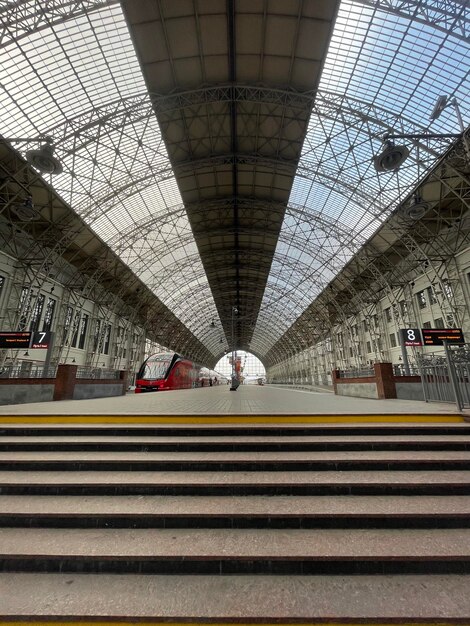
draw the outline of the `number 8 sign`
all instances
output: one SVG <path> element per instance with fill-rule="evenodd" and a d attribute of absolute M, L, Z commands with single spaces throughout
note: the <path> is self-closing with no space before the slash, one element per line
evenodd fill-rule
<path fill-rule="evenodd" d="M 420 329 L 401 329 L 400 331 L 402 340 L 402 344 L 406 346 L 421 346 L 423 345 L 421 333 Z"/>

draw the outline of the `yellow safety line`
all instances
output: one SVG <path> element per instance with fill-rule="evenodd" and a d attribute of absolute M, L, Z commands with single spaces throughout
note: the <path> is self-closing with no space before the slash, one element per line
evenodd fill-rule
<path fill-rule="evenodd" d="M 0 423 L 38 423 L 61 424 L 89 423 L 122 424 L 130 423 L 147 424 L 178 424 L 182 423 L 199 424 L 270 423 L 274 424 L 281 423 L 375 423 L 458 423 L 465 421 L 461 415 L 414 414 L 330 415 L 257 415 L 252 415 L 4 415 L 0 416 Z"/>

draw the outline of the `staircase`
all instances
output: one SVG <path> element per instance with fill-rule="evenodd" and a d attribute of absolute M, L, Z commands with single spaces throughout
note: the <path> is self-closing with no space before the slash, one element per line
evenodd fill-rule
<path fill-rule="evenodd" d="M 10 621 L 112 621 L 280 623 L 470 623 L 470 424 L 323 424 L 183 425 L 0 425 L 0 617 Z"/>

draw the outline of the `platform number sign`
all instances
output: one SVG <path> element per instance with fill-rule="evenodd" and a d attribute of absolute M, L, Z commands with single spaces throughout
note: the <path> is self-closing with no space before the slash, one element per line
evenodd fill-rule
<path fill-rule="evenodd" d="M 401 329 L 400 331 L 403 345 L 408 346 L 422 346 L 423 344 L 422 337 L 420 329 Z"/>
<path fill-rule="evenodd" d="M 38 331 L 33 333 L 31 344 L 31 348 L 36 349 L 48 349 L 50 344 L 51 338 L 51 333 L 48 331 Z"/>

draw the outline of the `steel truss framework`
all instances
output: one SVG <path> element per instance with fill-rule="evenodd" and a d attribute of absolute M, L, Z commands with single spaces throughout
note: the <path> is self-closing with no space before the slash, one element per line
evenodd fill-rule
<path fill-rule="evenodd" d="M 317 330 L 317 339 L 332 339 L 335 327 L 342 326 L 347 332 L 351 332 L 351 317 L 360 312 L 370 316 L 379 311 L 377 299 L 386 296 L 394 306 L 394 314 L 404 328 L 414 324 L 414 319 L 406 316 L 398 305 L 401 300 L 411 300 L 410 283 L 416 272 L 425 274 L 436 290 L 436 297 L 442 311 L 451 313 L 457 326 L 461 326 L 469 314 L 461 288 L 461 282 L 456 274 L 455 255 L 470 244 L 470 177 L 461 174 L 464 163 L 461 146 L 457 146 L 422 183 L 422 188 L 437 182 L 439 194 L 430 205 L 427 215 L 417 222 L 408 218 L 400 210 L 388 220 L 384 228 L 388 237 L 393 236 L 393 243 L 384 251 L 380 233 L 363 247 L 322 293 L 269 352 L 267 361 L 271 364 L 280 363 L 288 358 L 290 354 L 298 352 L 307 347 L 305 337 L 311 338 L 312 324 Z"/>
<path fill-rule="evenodd" d="M 364 242 L 399 205 L 410 200 L 410 192 L 449 144 L 448 140 L 415 140 L 410 164 L 398 174 L 377 175 L 369 160 L 387 132 L 425 133 L 426 126 L 369 101 L 325 89 L 305 93 L 253 85 L 227 84 L 158 96 L 141 92 L 92 107 L 87 111 L 40 130 L 43 135 L 52 136 L 66 171 L 54 187 L 146 284 L 148 290 L 140 309 L 150 308 L 155 294 L 178 316 L 158 327 L 156 321 L 145 319 L 146 330 L 159 338 L 178 326 L 173 335 L 192 354 L 211 360 L 220 351 L 219 338 L 207 333 L 207 321 L 216 313 L 209 287 L 185 213 L 189 209 L 202 222 L 209 213 L 213 235 L 224 237 L 216 222 L 234 207 L 248 215 L 254 212 L 253 230 L 267 228 L 272 209 L 287 210 L 258 320 L 249 320 L 255 326 L 251 349 L 268 364 L 280 362 L 289 352 L 305 348 L 305 341 L 324 336 L 336 320 L 346 320 L 346 303 L 367 309 L 378 288 L 395 293 L 407 274 L 426 257 L 435 280 L 451 280 L 451 256 L 466 239 L 463 216 L 469 205 L 465 177 L 454 175 L 463 168 L 451 160 L 451 176 L 440 170 L 432 175 L 440 186 L 441 201 L 451 195 L 461 203 L 459 219 L 454 209 L 447 218 L 452 228 L 436 229 L 436 221 L 446 225 L 437 207 L 410 232 L 407 220 L 388 220 L 387 225 L 402 242 L 396 254 L 400 264 L 385 262 L 383 252 Z M 174 130 L 179 122 L 175 112 L 191 109 L 193 124 L 209 124 L 205 119 L 208 109 L 222 103 L 237 103 L 248 112 L 253 104 L 285 107 L 312 117 L 299 164 L 281 158 L 269 159 L 260 154 L 226 153 L 196 160 L 182 138 L 178 148 L 189 155 L 172 168 L 161 136 L 170 126 Z M 316 212 L 309 204 L 292 201 L 286 208 L 246 197 L 222 198 L 191 207 L 166 200 L 156 212 L 142 191 L 163 193 L 179 174 L 215 169 L 226 163 L 270 169 L 319 185 L 333 195 Z M 98 269 L 88 257 L 77 263 L 81 250 L 70 256 L 69 247 L 77 244 L 80 228 L 66 224 L 51 225 L 42 232 L 37 223 L 23 226 L 32 237 L 29 249 L 20 251 L 29 276 L 44 276 L 50 266 L 56 271 L 63 255 L 84 273 L 81 297 L 95 297 L 115 261 L 113 253 L 100 255 Z M 44 30 L 116 5 L 116 0 L 64 1 L 22 0 L 14 3 L 0 1 L 0 50 Z M 465 2 L 446 0 L 354 0 L 355 4 L 422 23 L 458 40 L 468 41 L 468 13 Z M 138 218 L 129 215 L 119 228 L 107 230 L 128 202 L 135 200 L 145 207 Z M 30 183 L 12 192 L 9 184 L 6 208 L 29 191 Z M 345 218 L 344 206 L 363 211 L 363 219 L 354 224 Z M 367 268 L 360 280 L 349 269 L 352 257 L 360 267 L 363 254 Z M 45 260 L 28 264 L 27 255 L 40 254 L 36 244 L 48 250 Z M 442 303 L 461 317 L 463 310 L 456 293 L 454 301 Z M 120 306 L 125 286 L 112 297 L 113 306 Z M 223 244 L 216 259 L 220 266 L 231 261 L 223 257 Z M 251 250 L 250 263 L 263 263 Z M 338 272 L 327 297 L 322 293 Z M 194 315 L 204 303 L 206 317 Z M 356 155 L 352 165 L 342 152 Z M 188 291 L 198 293 L 188 304 Z M 436 269 L 435 259 L 447 260 Z M 136 320 L 141 312 L 130 306 Z M 324 212 L 331 198 L 332 212 Z M 155 121 L 155 113 L 159 116 L 160 129 Z M 77 284 L 75 273 L 69 282 Z M 155 265 L 151 254 L 160 259 Z M 271 335 L 266 328 L 276 328 Z M 334 199 L 343 196 L 342 204 Z"/>

